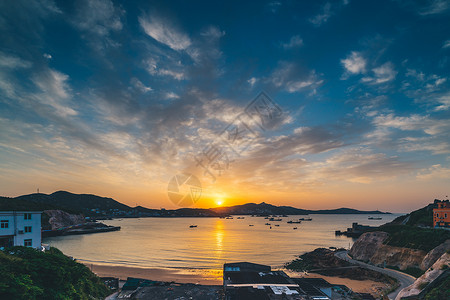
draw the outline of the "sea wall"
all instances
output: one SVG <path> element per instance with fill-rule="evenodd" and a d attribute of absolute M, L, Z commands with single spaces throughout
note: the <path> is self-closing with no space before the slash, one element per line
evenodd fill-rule
<path fill-rule="evenodd" d="M 422 270 L 426 270 L 441 257 L 443 253 L 450 248 L 450 240 L 449 240 L 435 248 L 428 253 L 422 250 L 421 250 L 385 245 L 383 243 L 389 235 L 388 233 L 379 231 L 380 232 L 371 232 L 365 233 L 355 242 L 350 251 L 349 254 L 355 259 L 371 263 L 375 265 L 382 266 L 386 265 L 391 266 L 395 266 L 403 270 L 409 267 L 421 268 Z"/>

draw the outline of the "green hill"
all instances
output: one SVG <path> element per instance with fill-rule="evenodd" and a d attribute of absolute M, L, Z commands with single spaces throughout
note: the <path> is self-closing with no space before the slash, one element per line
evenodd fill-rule
<path fill-rule="evenodd" d="M 25 247 L 14 247 L 0 251 L 0 299 L 104 299 L 111 291 L 101 282 L 100 278 L 91 272 L 85 265 L 78 263 L 64 255 L 62 252 L 55 248 L 51 248 L 50 251 L 44 252 Z"/>

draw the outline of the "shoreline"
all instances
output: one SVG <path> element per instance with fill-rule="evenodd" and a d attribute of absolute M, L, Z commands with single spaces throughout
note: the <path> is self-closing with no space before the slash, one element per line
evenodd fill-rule
<path fill-rule="evenodd" d="M 184 269 L 149 268 L 129 266 L 123 266 L 103 265 L 80 261 L 77 261 L 85 265 L 95 274 L 100 277 L 115 277 L 121 280 L 125 280 L 129 277 L 139 278 L 156 281 L 183 283 L 189 283 L 205 285 L 222 285 L 222 270 L 206 270 Z"/>
<path fill-rule="evenodd" d="M 119 266 L 95 264 L 84 262 L 80 262 L 87 266 L 93 272 L 100 277 L 115 277 L 125 281 L 129 277 L 139 278 L 156 281 L 183 283 L 190 283 L 194 284 L 215 286 L 223 284 L 222 274 L 222 270 L 169 269 L 161 268 L 149 268 L 125 266 Z M 333 284 L 343 284 L 350 288 L 356 292 L 369 293 L 375 295 L 380 295 L 383 288 L 386 288 L 386 284 L 369 280 L 360 281 L 334 276 L 328 276 L 312 273 L 305 274 L 284 269 L 280 269 L 287 273 L 290 276 L 295 277 L 318 278 L 322 278 Z"/>

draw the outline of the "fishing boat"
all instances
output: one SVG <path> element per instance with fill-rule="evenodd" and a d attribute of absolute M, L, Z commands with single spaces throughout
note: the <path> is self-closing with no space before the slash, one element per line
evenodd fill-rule
<path fill-rule="evenodd" d="M 380 217 L 368 217 L 369 220 L 382 220 L 382 218 Z"/>
<path fill-rule="evenodd" d="M 270 226 L 272 224 L 268 223 L 266 223 L 264 224 Z"/>
<path fill-rule="evenodd" d="M 188 227 L 192 228 L 196 228 L 198 226 L 196 225 L 191 225 Z"/>
<path fill-rule="evenodd" d="M 293 220 L 286 222 L 289 224 L 299 224 L 302 222 L 300 221 L 291 221 Z"/>
<path fill-rule="evenodd" d="M 301 218 L 298 220 L 305 221 L 312 221 L 312 218 Z"/>
<path fill-rule="evenodd" d="M 295 230 L 297 230 L 297 227 L 292 228 Z"/>

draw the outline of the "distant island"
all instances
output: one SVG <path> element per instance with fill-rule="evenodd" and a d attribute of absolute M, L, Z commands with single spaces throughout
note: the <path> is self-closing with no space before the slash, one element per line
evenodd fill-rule
<path fill-rule="evenodd" d="M 142 217 L 219 217 L 231 215 L 254 215 L 258 216 L 277 215 L 297 215 L 320 214 L 389 214 L 388 212 L 374 211 L 363 211 L 350 208 L 343 208 L 323 210 L 309 210 L 296 208 L 289 206 L 277 206 L 262 202 L 258 204 L 252 203 L 227 207 L 220 207 L 207 209 L 195 208 L 183 208 L 171 210 L 161 209 L 151 209 L 140 206 L 132 207 L 128 206 L 113 199 L 89 194 L 76 194 L 65 191 L 58 191 L 51 194 L 37 193 L 19 196 L 14 198 L 4 197 L 0 197 L 0 210 L 61 210 L 73 214 L 82 214 L 87 217 L 98 219 L 113 218 Z"/>

